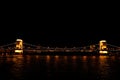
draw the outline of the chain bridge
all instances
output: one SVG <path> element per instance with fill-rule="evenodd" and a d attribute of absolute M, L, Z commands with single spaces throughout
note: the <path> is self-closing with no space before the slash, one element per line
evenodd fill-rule
<path fill-rule="evenodd" d="M 65 52 L 67 52 L 63 54 L 69 53 L 72 54 L 76 52 L 85 54 L 89 53 L 96 54 L 94 53 L 100 54 L 104 54 L 115 53 L 119 54 L 120 50 L 120 47 L 115 45 L 109 44 L 108 44 L 106 40 L 101 40 L 97 43 L 99 44 L 93 44 L 85 46 L 75 47 L 67 48 L 69 47 L 61 47 L 63 48 L 59 47 L 46 47 L 39 45 L 35 45 L 28 43 L 22 41 L 24 40 L 20 39 L 16 39 L 16 41 L 12 43 L 3 45 L 0 46 L 0 54 L 5 53 L 17 54 L 15 53 L 20 54 L 27 54 L 25 53 L 32 54 L 36 53 L 40 54 L 42 53 L 44 54 L 49 52 L 50 53 L 54 53 L 55 55 L 55 52 L 61 52 L 59 53 Z"/>

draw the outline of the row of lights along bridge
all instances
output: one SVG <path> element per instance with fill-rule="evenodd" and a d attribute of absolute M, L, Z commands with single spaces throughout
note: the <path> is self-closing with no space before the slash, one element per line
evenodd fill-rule
<path fill-rule="evenodd" d="M 113 45 L 107 44 L 107 41 L 105 40 L 101 40 L 100 39 L 99 44 L 89 45 L 90 46 L 76 47 L 70 48 L 64 47 L 66 48 L 61 48 L 55 47 L 57 48 L 47 47 L 43 47 L 35 45 L 32 45 L 27 43 L 23 43 L 23 40 L 21 39 L 16 39 L 16 42 L 15 43 L 6 45 L 0 46 L 0 53 L 11 52 L 19 54 L 23 54 L 23 52 L 30 52 L 28 53 L 33 52 L 39 53 L 44 52 L 97 52 L 101 54 L 106 54 L 111 51 L 120 51 L 120 47 Z M 28 48 L 25 48 L 25 44 L 27 47 Z M 13 48 L 10 48 L 11 45 Z"/>

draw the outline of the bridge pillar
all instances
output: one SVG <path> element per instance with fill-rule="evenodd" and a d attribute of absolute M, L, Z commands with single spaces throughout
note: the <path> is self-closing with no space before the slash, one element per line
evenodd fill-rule
<path fill-rule="evenodd" d="M 100 41 L 99 42 L 99 53 L 102 54 L 107 54 L 108 53 L 107 48 L 107 44 L 106 40 L 102 40 Z"/>
<path fill-rule="evenodd" d="M 23 53 L 23 40 L 21 39 L 16 39 L 16 44 L 15 49 L 15 53 Z"/>

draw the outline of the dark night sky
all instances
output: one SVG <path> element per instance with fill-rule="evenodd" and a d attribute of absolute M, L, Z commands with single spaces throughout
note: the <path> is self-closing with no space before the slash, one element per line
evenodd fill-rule
<path fill-rule="evenodd" d="M 60 6 L 48 6 L 50 7 L 40 6 L 33 7 L 27 6 L 22 7 L 19 5 L 20 6 L 15 5 L 18 7 L 13 6 L 7 7 L 3 6 L 3 10 L 1 12 L 1 22 L 0 27 L 1 25 L 0 34 L 1 38 L 0 41 L 0 45 L 5 44 L 13 42 L 18 38 L 21 38 L 25 41 L 23 42 L 34 44 L 40 44 L 44 46 L 79 46 L 84 45 L 95 44 L 99 42 L 99 40 L 104 39 L 108 41 L 108 43 L 114 44 L 116 45 L 120 45 L 120 32 L 118 28 L 120 26 L 119 21 L 119 11 L 112 7 L 104 6 L 79 6 L 63 6 L 65 7 L 58 5 Z"/>

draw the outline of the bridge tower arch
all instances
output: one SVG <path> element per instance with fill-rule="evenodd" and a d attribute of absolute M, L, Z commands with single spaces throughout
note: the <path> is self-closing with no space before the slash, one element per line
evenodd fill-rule
<path fill-rule="evenodd" d="M 99 43 L 99 53 L 102 54 L 107 54 L 108 53 L 107 48 L 108 50 L 107 45 L 107 41 L 105 40 L 100 40 Z"/>
<path fill-rule="evenodd" d="M 16 39 L 16 44 L 15 49 L 15 53 L 23 53 L 23 40 L 21 39 Z"/>

